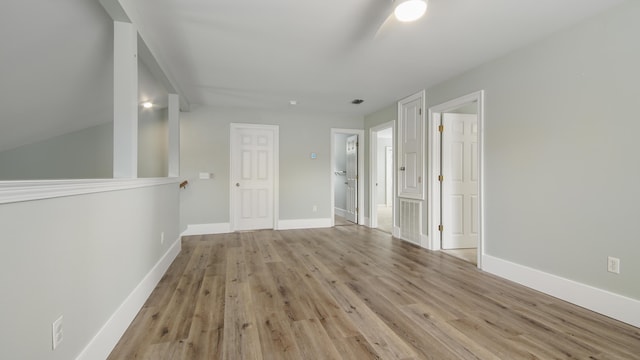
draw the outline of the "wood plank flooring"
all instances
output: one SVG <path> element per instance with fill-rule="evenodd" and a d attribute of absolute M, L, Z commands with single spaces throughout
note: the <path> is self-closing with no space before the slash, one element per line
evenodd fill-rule
<path fill-rule="evenodd" d="M 477 270 L 473 265 L 450 256 L 428 251 L 398 240 L 383 232 L 359 226 L 342 226 L 329 229 L 248 232 L 183 238 L 183 249 L 109 357 L 115 359 L 407 359 L 640 359 L 640 329 L 616 321 Z"/>

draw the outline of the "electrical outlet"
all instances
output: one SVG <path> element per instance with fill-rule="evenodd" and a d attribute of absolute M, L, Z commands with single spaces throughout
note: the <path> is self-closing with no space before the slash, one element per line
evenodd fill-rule
<path fill-rule="evenodd" d="M 164 242 L 164 232 L 161 232 L 160 237 L 160 243 L 163 244 Z"/>
<path fill-rule="evenodd" d="M 317 212 L 317 205 L 313 205 L 312 210 L 313 212 Z"/>
<path fill-rule="evenodd" d="M 63 316 L 60 316 L 58 319 L 53 322 L 52 327 L 52 347 L 54 351 L 62 342 L 64 338 L 63 327 Z"/>
<path fill-rule="evenodd" d="M 608 272 L 619 274 L 620 272 L 620 259 L 618 258 L 613 257 L 609 256 L 608 258 L 607 267 Z"/>

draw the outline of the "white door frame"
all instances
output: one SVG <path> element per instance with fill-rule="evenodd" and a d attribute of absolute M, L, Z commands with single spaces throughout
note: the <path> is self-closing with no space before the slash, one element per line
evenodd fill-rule
<path fill-rule="evenodd" d="M 429 147 L 428 176 L 429 199 L 428 203 L 429 223 L 428 229 L 429 233 L 429 250 L 441 250 L 441 237 L 438 227 L 440 223 L 440 187 L 438 181 L 441 157 L 439 127 L 441 114 L 448 112 L 470 103 L 476 102 L 478 122 L 478 220 L 479 231 L 478 236 L 477 260 L 478 268 L 482 268 L 482 260 L 484 253 L 484 178 L 484 89 L 431 107 L 428 111 L 428 131 Z"/>
<path fill-rule="evenodd" d="M 331 204 L 330 208 L 331 226 L 335 226 L 335 185 L 333 179 L 335 168 L 334 170 L 335 150 L 335 135 L 339 134 L 354 135 L 358 135 L 358 139 L 359 145 L 357 149 L 358 163 L 358 178 L 357 182 L 358 192 L 358 209 L 357 214 L 358 220 L 358 224 L 363 225 L 365 224 L 364 208 L 364 188 L 363 184 L 364 162 L 363 150 L 365 146 L 364 130 L 360 129 L 353 129 L 331 128 L 330 135 L 330 154 L 329 171 L 326 173 L 330 175 L 330 186 Z"/>
<path fill-rule="evenodd" d="M 394 173 L 392 177 L 392 229 L 395 229 L 396 188 L 395 155 L 397 150 L 396 137 L 396 121 L 394 120 L 375 126 L 369 129 L 370 148 L 369 165 L 370 170 L 369 175 L 369 226 L 372 228 L 377 228 L 377 194 L 375 185 L 377 176 L 377 159 L 378 149 L 377 132 L 390 128 L 392 129 L 392 146 L 394 153 L 393 159 L 394 163 L 392 167 Z"/>
<path fill-rule="evenodd" d="M 274 143 L 273 155 L 274 159 L 273 168 L 273 222 L 274 230 L 278 230 L 279 214 L 279 125 L 273 125 L 251 124 L 237 123 L 230 123 L 230 150 L 229 154 L 230 164 L 229 191 L 229 202 L 230 200 L 229 213 L 230 231 L 234 232 L 236 228 L 235 219 L 235 206 L 237 199 L 237 193 L 234 189 L 235 185 L 234 179 L 232 178 L 238 164 L 233 161 L 233 156 L 235 144 L 234 143 L 235 134 L 236 130 L 244 128 L 255 129 L 268 129 L 273 130 L 274 134 L 273 145 Z"/>

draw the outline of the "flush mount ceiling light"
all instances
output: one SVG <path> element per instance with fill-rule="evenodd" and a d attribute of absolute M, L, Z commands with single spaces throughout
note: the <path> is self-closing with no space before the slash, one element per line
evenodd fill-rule
<path fill-rule="evenodd" d="M 402 22 L 409 22 L 417 20 L 425 14 L 427 8 L 427 4 L 426 0 L 396 0 L 397 4 L 395 8 L 394 13 L 396 19 Z"/>
<path fill-rule="evenodd" d="M 152 108 L 153 104 L 152 102 L 144 102 L 142 105 L 143 107 L 149 109 L 147 108 Z"/>

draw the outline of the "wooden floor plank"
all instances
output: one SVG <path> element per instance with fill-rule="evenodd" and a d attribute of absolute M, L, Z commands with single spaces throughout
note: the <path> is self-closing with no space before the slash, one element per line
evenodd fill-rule
<path fill-rule="evenodd" d="M 486 273 L 457 258 L 419 248 L 382 232 L 355 225 L 323 229 L 274 231 L 269 230 L 182 238 L 182 250 L 108 359 L 349 359 L 467 359 L 471 360 L 518 359 L 640 359 L 640 329 L 622 323 Z"/>

